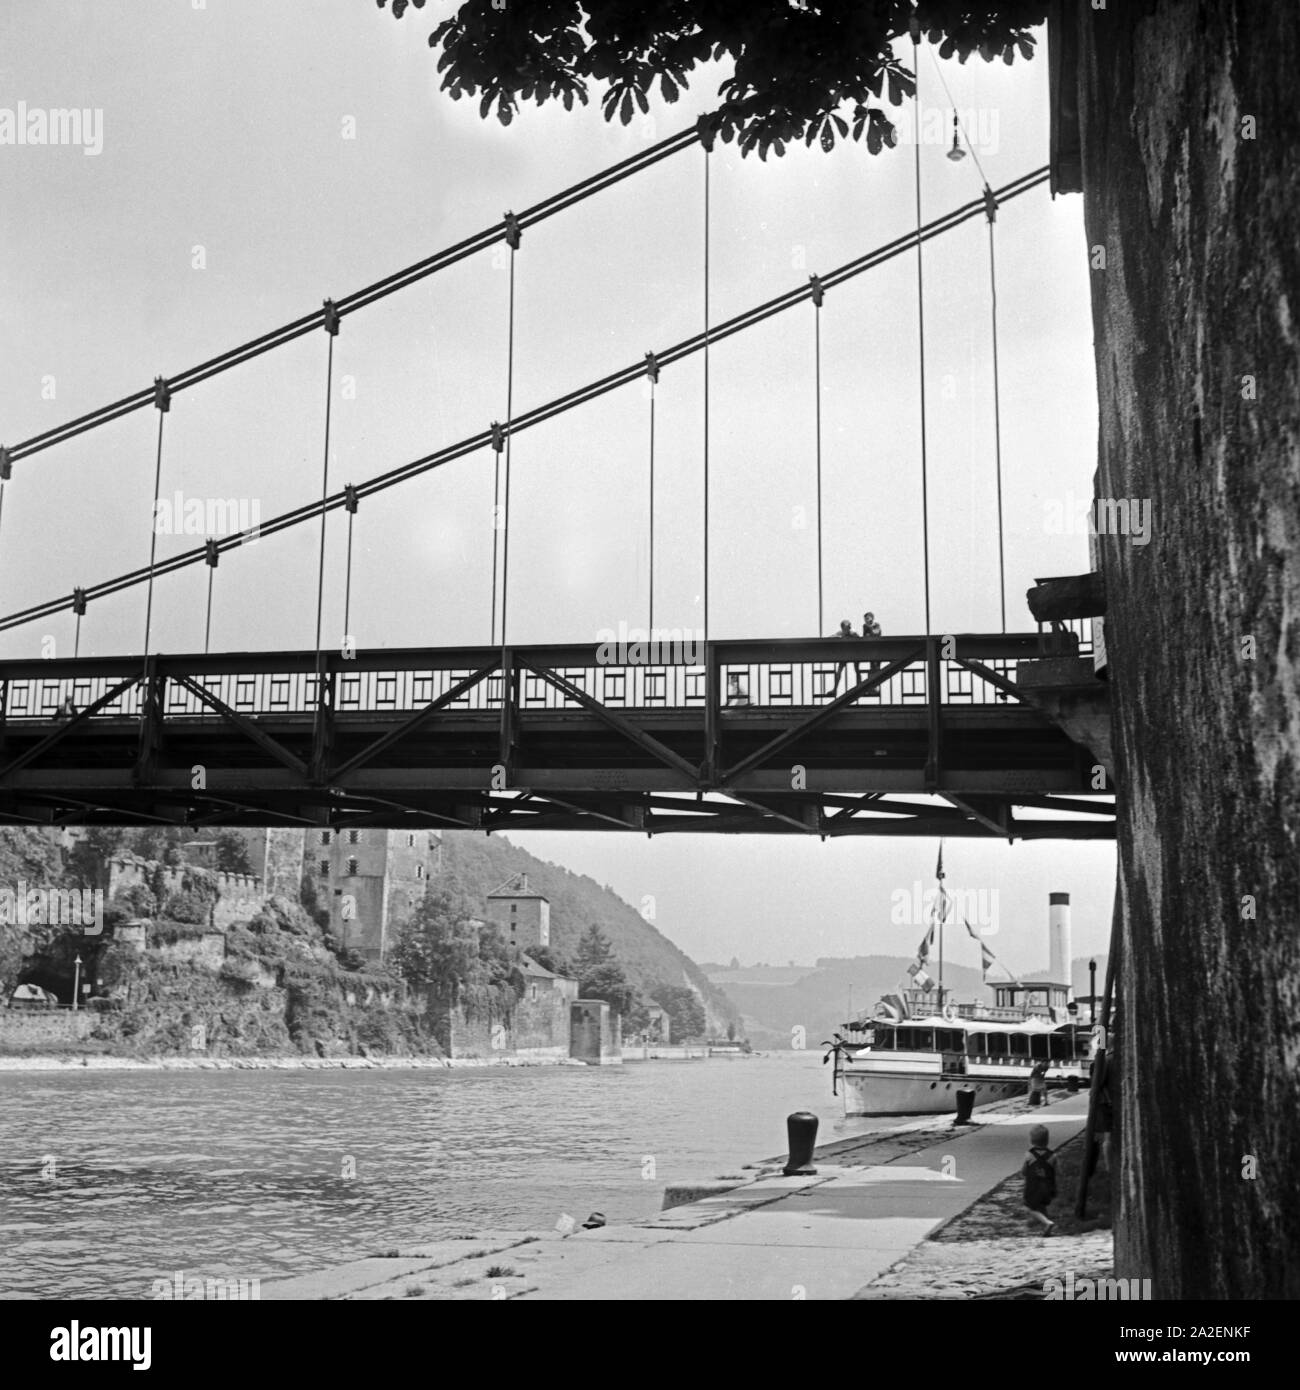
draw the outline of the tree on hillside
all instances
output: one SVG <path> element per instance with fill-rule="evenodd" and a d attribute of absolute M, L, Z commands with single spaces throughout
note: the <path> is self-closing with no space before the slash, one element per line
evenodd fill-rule
<path fill-rule="evenodd" d="M 596 924 L 592 922 L 583 934 L 573 957 L 573 965 L 581 979 L 593 971 L 609 964 L 615 959 L 611 943 Z"/>
<path fill-rule="evenodd" d="M 65 856 L 65 867 L 68 875 L 82 887 L 108 889 L 108 860 L 121 852 L 125 832 L 119 827 L 95 826 L 87 829 L 84 835 L 74 843 Z"/>
<path fill-rule="evenodd" d="M 659 984 L 652 989 L 652 997 L 670 1016 L 672 1040 L 684 1042 L 704 1037 L 707 1030 L 707 1020 L 704 1008 L 695 992 L 685 985 Z"/>
<path fill-rule="evenodd" d="M 464 1004 L 472 1013 L 511 1008 L 522 990 L 522 981 L 507 944 L 497 928 L 477 921 L 474 901 L 454 878 L 443 877 L 432 882 L 411 918 L 401 927 L 390 963 L 414 990 L 427 991 L 443 1002 Z"/>
<path fill-rule="evenodd" d="M 1159 500 L 1160 515 L 1147 546 L 1113 530 L 1096 538 L 1103 579 L 1121 855 L 1115 948 L 1120 1010 L 1122 1172 L 1116 1242 L 1117 1275 L 1152 1278 L 1157 1299 L 1300 1297 L 1300 1210 L 1291 1187 L 1300 1165 L 1300 1074 L 1288 1050 L 1300 980 L 1293 905 L 1300 900 L 1300 714 L 1294 654 L 1300 645 L 1300 466 L 1294 445 L 1300 413 L 1300 275 L 1294 217 L 1300 194 L 1300 109 L 1293 94 L 1300 44 L 1295 6 L 1231 0 L 1065 0 L 1053 9 L 1055 107 L 1067 142 L 1077 131 L 1100 411 L 1098 499 Z M 870 97 L 897 101 L 910 87 L 887 50 L 913 14 L 905 0 L 645 0 L 494 5 L 471 0 L 433 32 L 446 87 L 508 120 L 518 99 L 583 101 L 586 80 L 605 81 L 605 114 L 628 120 L 655 80 L 667 100 L 706 58 L 734 60 L 717 120 L 748 149 L 852 135 L 882 149 L 888 118 Z M 1046 3 L 922 0 L 915 11 L 926 36 L 962 58 L 1030 56 Z M 1240 1179 L 1246 1145 L 1259 1177 Z"/>
<path fill-rule="evenodd" d="M 573 967 L 568 964 L 560 953 L 553 946 L 539 946 L 529 949 L 527 953 L 529 957 L 542 967 L 562 976 L 573 976 Z"/>
<path fill-rule="evenodd" d="M 328 906 L 321 903 L 315 875 L 305 872 L 300 880 L 299 902 L 302 907 L 324 932 L 329 930 L 331 919 Z"/>
<path fill-rule="evenodd" d="M 62 858 L 59 846 L 52 834 L 44 830 L 27 827 L 0 827 L 0 883 L 15 887 L 19 880 L 26 880 L 29 885 L 55 884 L 60 876 Z"/>
<path fill-rule="evenodd" d="M 455 879 L 445 877 L 432 881 L 418 907 L 400 930 L 391 958 L 392 965 L 413 988 L 422 989 L 436 983 L 452 986 L 471 977 L 479 964 L 478 929 L 473 920 L 476 916 L 473 902 Z"/>
<path fill-rule="evenodd" d="M 581 998 L 606 1000 L 618 1014 L 630 1017 L 637 999 L 637 989 L 630 983 L 609 942 L 594 922 L 582 936 L 574 956 L 573 969 L 579 981 Z"/>
<path fill-rule="evenodd" d="M 134 830 L 124 844 L 129 851 L 144 859 L 171 867 L 178 867 L 183 863 L 183 857 L 180 847 L 184 840 L 184 833 L 176 827 L 148 826 Z"/>
<path fill-rule="evenodd" d="M 247 844 L 243 837 L 233 830 L 225 829 L 218 832 L 215 838 L 216 866 L 219 871 L 234 874 L 253 874 L 253 867 L 248 852 Z"/>

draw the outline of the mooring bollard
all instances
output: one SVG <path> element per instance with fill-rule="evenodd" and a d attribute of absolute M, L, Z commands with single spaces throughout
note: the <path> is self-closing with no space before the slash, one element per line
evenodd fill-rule
<path fill-rule="evenodd" d="M 783 1171 L 783 1175 L 814 1175 L 817 1170 L 811 1165 L 819 1122 L 815 1114 L 805 1111 L 791 1113 L 787 1118 L 789 1160 Z"/>
<path fill-rule="evenodd" d="M 975 1097 L 975 1090 L 968 1088 L 960 1088 L 955 1092 L 956 1102 L 956 1114 L 953 1124 L 962 1125 L 974 1123 L 971 1118 Z"/>

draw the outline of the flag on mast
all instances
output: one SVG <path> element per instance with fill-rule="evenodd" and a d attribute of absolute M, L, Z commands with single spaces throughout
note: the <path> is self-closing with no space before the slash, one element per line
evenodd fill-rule
<path fill-rule="evenodd" d="M 943 865 L 943 841 L 941 838 L 936 868 L 936 878 L 938 882 L 938 888 L 935 908 L 937 921 L 941 923 L 947 922 L 951 905 L 951 899 L 947 892 L 943 882 L 945 875 Z"/>
<path fill-rule="evenodd" d="M 1013 979 L 1017 978 L 999 962 L 985 941 L 971 925 L 968 918 L 963 918 L 966 929 L 971 938 L 979 943 L 981 952 L 982 974 L 986 980 L 989 969 L 996 964 L 1005 971 L 1009 978 Z"/>

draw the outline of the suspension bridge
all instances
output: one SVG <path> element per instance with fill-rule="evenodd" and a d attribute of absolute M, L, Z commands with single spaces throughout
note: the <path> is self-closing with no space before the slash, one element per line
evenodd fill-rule
<path fill-rule="evenodd" d="M 153 501 L 156 512 L 165 476 L 164 424 L 176 395 L 311 333 L 325 334 L 324 446 L 320 495 L 257 526 L 259 541 L 301 526 L 319 525 L 315 645 L 295 652 L 210 652 L 212 597 L 222 559 L 235 563 L 248 534 L 231 533 L 160 560 L 152 527 L 149 565 L 0 616 L 0 630 L 17 629 L 71 611 L 76 630 L 73 658 L 0 660 L 0 821 L 23 824 L 355 825 L 680 832 L 985 836 L 1001 838 L 1114 838 L 1114 806 L 1094 752 L 1075 740 L 1017 680 L 1023 665 L 1049 659 L 1088 660 L 1092 633 L 1085 622 L 1044 632 L 1007 632 L 996 345 L 995 227 L 999 209 L 1047 183 L 1048 169 L 1036 170 L 926 223 L 921 218 L 918 144 L 916 229 L 720 323 L 709 323 L 709 166 L 716 128 L 709 119 L 420 262 L 179 374 L 0 451 L 0 545 L 5 491 L 23 461 L 137 411 L 157 411 Z M 824 631 L 819 321 L 826 292 L 899 256 L 915 254 L 922 363 L 924 358 L 923 246 L 980 216 L 988 226 L 998 484 L 1000 634 L 932 632 L 924 370 L 919 374 L 925 633 L 874 638 L 720 641 L 709 638 L 708 349 L 802 303 L 814 306 L 817 356 L 817 614 Z M 692 641 L 536 646 L 509 644 L 511 442 L 520 433 L 631 384 L 649 381 L 650 630 L 654 616 L 655 392 L 661 373 L 699 353 L 704 365 L 703 631 Z M 514 410 L 515 260 L 527 229 L 697 144 L 705 153 L 705 323 L 699 332 L 526 411 Z M 510 250 L 506 414 L 476 433 L 354 485 L 330 488 L 330 438 L 335 339 L 347 317 L 501 242 Z M 365 500 L 467 456 L 488 453 L 494 466 L 490 640 L 477 648 L 335 649 L 323 643 L 326 535 L 331 512 L 348 517 L 344 633 L 350 629 L 354 518 Z M 154 585 L 195 565 L 208 570 L 203 652 L 176 654 L 153 651 Z M 132 588 L 143 590 L 143 650 L 116 657 L 81 657 L 81 623 L 96 601 Z"/>

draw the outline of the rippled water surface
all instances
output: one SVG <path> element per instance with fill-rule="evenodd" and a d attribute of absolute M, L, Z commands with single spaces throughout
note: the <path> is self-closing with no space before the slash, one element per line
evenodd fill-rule
<path fill-rule="evenodd" d="M 666 1182 L 720 1174 L 784 1151 L 786 1114 L 806 1108 L 821 1116 L 820 1143 L 879 1127 L 871 1121 L 842 1119 L 818 1051 L 755 1058 L 633 1064 L 618 1068 L 494 1068 L 448 1071 L 332 1071 L 0 1073 L 0 1289 L 44 1297 L 148 1298 L 153 1280 L 183 1269 L 190 1275 L 272 1279 L 443 1236 L 485 1229 L 549 1229 L 563 1213 L 581 1219 L 597 1208 L 613 1223 L 657 1211 Z"/>

